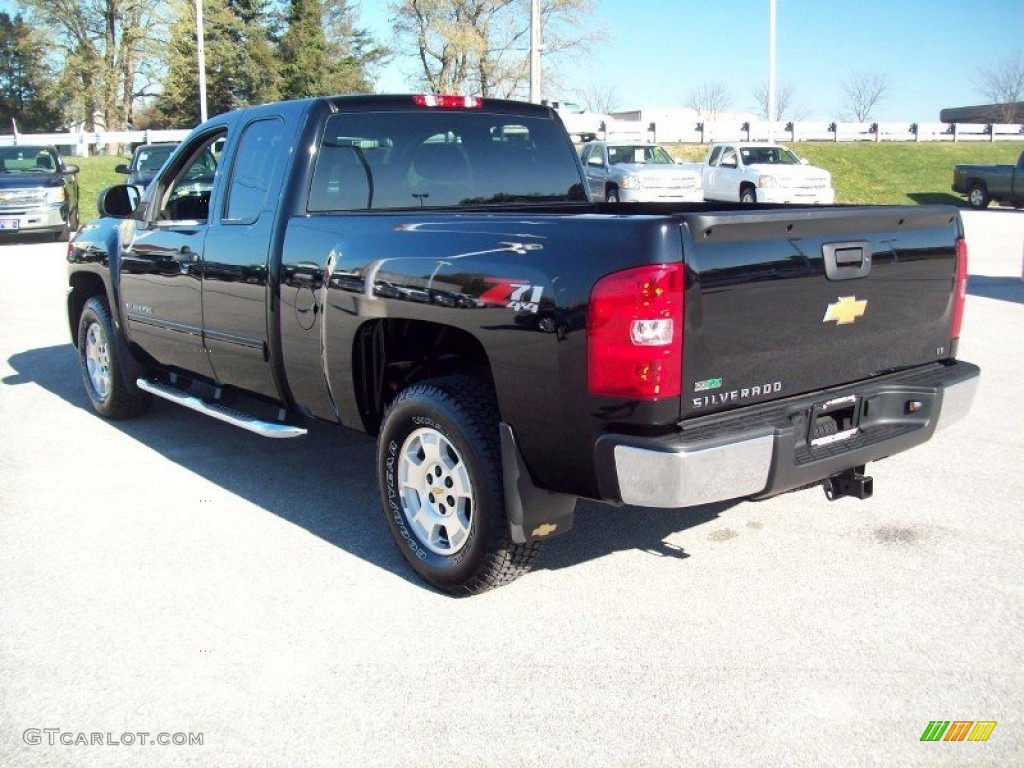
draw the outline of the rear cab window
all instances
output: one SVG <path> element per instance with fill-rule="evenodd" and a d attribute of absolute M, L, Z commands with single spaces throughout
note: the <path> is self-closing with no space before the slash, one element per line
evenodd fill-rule
<path fill-rule="evenodd" d="M 574 154 L 557 122 L 542 118 L 472 111 L 404 112 L 384 111 L 343 113 L 331 116 L 326 122 L 309 191 L 307 210 L 311 212 L 465 207 L 537 203 L 586 202 L 586 196 Z"/>

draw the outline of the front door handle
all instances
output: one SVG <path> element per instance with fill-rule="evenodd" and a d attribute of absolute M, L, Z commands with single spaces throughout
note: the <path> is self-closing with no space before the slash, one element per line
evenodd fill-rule
<path fill-rule="evenodd" d="M 191 249 L 188 245 L 184 245 L 171 257 L 175 261 L 185 263 L 192 263 L 198 261 L 199 257 L 197 253 Z"/>

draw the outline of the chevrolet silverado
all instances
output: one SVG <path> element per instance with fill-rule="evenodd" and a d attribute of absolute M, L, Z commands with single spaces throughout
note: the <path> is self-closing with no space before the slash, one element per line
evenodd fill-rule
<path fill-rule="evenodd" d="M 101 218 L 85 226 L 69 247 L 68 318 L 86 392 L 96 412 L 112 420 L 139 416 L 155 396 L 271 438 L 300 438 L 314 418 L 374 435 L 380 502 L 385 522 L 407 562 L 423 580 L 450 594 L 471 594 L 508 582 L 531 568 L 545 540 L 571 528 L 577 498 L 656 507 L 687 507 L 728 499 L 764 497 L 819 483 L 829 498 L 870 496 L 874 487 L 864 465 L 915 446 L 968 411 L 979 369 L 956 358 L 968 272 L 961 221 L 954 207 L 754 207 L 719 203 L 596 203 L 589 201 L 583 167 L 556 113 L 545 106 L 458 96 L 334 96 L 266 105 L 223 114 L 194 129 L 146 189 L 121 184 L 100 193 Z"/>

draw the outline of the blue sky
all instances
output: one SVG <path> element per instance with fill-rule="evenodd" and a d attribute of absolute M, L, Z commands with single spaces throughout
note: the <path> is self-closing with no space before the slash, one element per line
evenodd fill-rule
<path fill-rule="evenodd" d="M 885 74 L 891 86 L 887 97 L 876 109 L 873 118 L 880 121 L 938 122 L 940 108 L 986 102 L 975 83 L 977 70 L 1024 49 L 1024 0 L 777 0 L 777 82 L 789 84 L 808 119 L 835 120 L 843 106 L 841 82 L 855 70 Z M 614 85 L 622 109 L 682 107 L 690 90 L 705 81 L 722 80 L 733 94 L 733 111 L 754 109 L 753 88 L 768 77 L 768 0 L 597 0 L 594 20 L 609 31 L 609 39 L 595 47 L 590 55 L 558 65 L 559 86 L 544 96 L 573 99 L 573 89 L 599 83 Z M 359 12 L 358 24 L 386 44 L 393 43 L 388 0 L 350 0 Z M 378 92 L 407 92 L 413 87 L 406 74 L 414 71 L 416 59 L 398 56 L 379 76 Z M 15 11 L 18 3 L 0 0 L 0 10 Z"/>
<path fill-rule="evenodd" d="M 889 94 L 872 115 L 878 121 L 938 122 L 940 108 L 987 102 L 975 84 L 976 70 L 1024 49 L 1024 0 L 777 0 L 777 83 L 788 83 L 810 119 L 835 119 L 842 108 L 841 82 L 855 70 L 885 74 L 890 82 Z M 768 77 L 768 0 L 597 0 L 595 16 L 612 34 L 586 58 L 559 66 L 561 93 L 544 96 L 571 97 L 573 88 L 602 83 L 614 84 L 622 109 L 682 107 L 691 88 L 711 79 L 725 82 L 733 96 L 735 112 L 754 108 L 753 88 Z M 359 5 L 360 25 L 384 42 L 392 42 L 387 0 L 362 0 Z M 415 60 L 398 58 L 380 74 L 378 91 L 407 91 L 410 85 L 403 73 L 413 71 Z"/>

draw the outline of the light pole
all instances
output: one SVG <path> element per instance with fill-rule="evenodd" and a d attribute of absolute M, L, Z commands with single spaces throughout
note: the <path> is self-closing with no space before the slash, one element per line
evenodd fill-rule
<path fill-rule="evenodd" d="M 205 122 L 208 116 L 207 109 L 206 77 L 205 72 L 205 41 L 202 0 L 195 0 L 197 37 L 198 80 L 199 88 L 200 112 L 200 122 Z"/>
<path fill-rule="evenodd" d="M 542 98 L 541 87 L 541 50 L 542 46 L 541 33 L 541 24 L 539 0 L 532 0 L 531 13 L 530 75 L 530 101 L 534 103 L 540 103 Z"/>
<path fill-rule="evenodd" d="M 769 0 L 769 73 L 767 98 L 768 136 L 768 141 L 774 141 L 775 106 L 776 90 L 776 49 L 775 45 L 776 33 L 776 0 Z"/>

